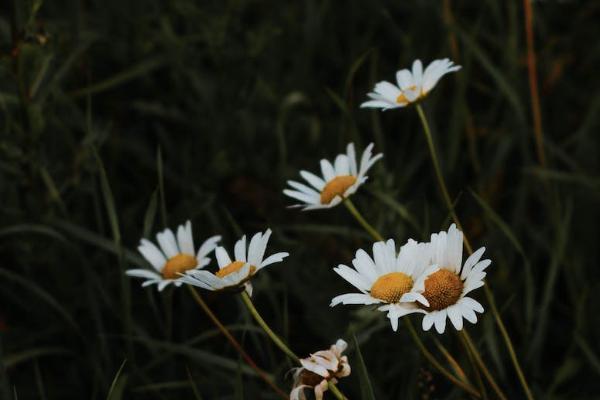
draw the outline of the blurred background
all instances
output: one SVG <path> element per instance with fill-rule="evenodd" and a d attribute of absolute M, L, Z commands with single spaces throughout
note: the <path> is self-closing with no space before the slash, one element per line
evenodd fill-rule
<path fill-rule="evenodd" d="M 307 213 L 285 207 L 294 202 L 281 194 L 287 179 L 297 179 L 300 168 L 317 172 L 319 158 L 334 158 L 351 140 L 361 149 L 371 142 L 386 156 L 371 170 L 369 182 L 352 200 L 387 238 L 422 240 L 451 224 L 438 190 L 415 108 L 384 112 L 358 109 L 375 82 L 394 79 L 396 70 L 410 66 L 416 57 L 426 62 L 447 56 L 464 68 L 445 78 L 424 102 L 452 196 L 471 242 L 493 260 L 487 277 L 537 399 L 594 399 L 600 390 L 600 319 L 594 294 L 600 289 L 598 240 L 600 216 L 599 125 L 600 2 L 547 0 L 532 2 L 541 125 L 534 125 L 523 1 L 334 1 L 52 0 L 6 0 L 0 7 L 0 397 L 4 399 L 106 399 L 132 399 L 271 399 L 278 398 L 241 359 L 183 288 L 158 291 L 124 275 L 124 269 L 147 265 L 135 250 L 140 239 L 191 219 L 196 242 L 218 233 L 230 248 L 241 235 L 273 228 L 272 250 L 292 253 L 284 263 L 269 268 L 254 279 L 254 303 L 277 333 L 301 356 L 329 346 L 340 336 L 350 343 L 348 355 L 355 372 L 339 386 L 352 399 L 363 398 L 354 335 L 358 341 L 377 399 L 467 399 L 430 368 L 402 326 L 394 334 L 384 314 L 359 307 L 328 307 L 331 298 L 351 288 L 331 270 L 339 263 L 350 263 L 356 248 L 370 248 L 372 242 L 343 207 Z M 291 387 L 290 363 L 255 325 L 238 296 L 202 292 L 208 304 L 254 358 L 287 393 Z M 490 312 L 469 329 L 490 368 L 511 400 L 525 398 Z M 434 335 L 469 369 L 467 356 L 452 328 L 445 335 L 423 334 L 427 345 L 435 354 Z M 541 164 L 534 131 L 542 132 L 545 163 Z M 474 296 L 489 308 L 481 291 Z"/>

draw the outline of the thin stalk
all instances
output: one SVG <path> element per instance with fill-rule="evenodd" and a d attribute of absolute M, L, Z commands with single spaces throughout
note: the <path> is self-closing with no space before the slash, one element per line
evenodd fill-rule
<path fill-rule="evenodd" d="M 421 106 L 417 103 L 416 108 L 423 126 L 423 130 L 427 141 L 430 154 L 440 189 L 448 210 L 457 226 L 463 233 L 465 247 L 470 255 L 473 251 L 456 214 L 443 177 L 428 122 Z M 484 286 L 484 292 L 492 310 L 492 313 L 508 350 L 513 365 L 525 392 L 528 400 L 534 400 L 517 357 L 513 344 L 503 321 L 496 306 L 493 294 L 487 282 Z"/>
<path fill-rule="evenodd" d="M 473 356 L 476 363 L 492 387 L 492 388 L 500 400 L 507 400 L 506 396 L 499 387 L 485 364 L 480 354 L 467 331 L 462 329 L 461 333 L 469 350 Z"/>
<path fill-rule="evenodd" d="M 252 301 L 247 293 L 244 290 L 241 294 L 242 300 L 255 320 L 267 334 L 275 344 L 278 347 L 290 358 L 296 363 L 300 365 L 300 359 L 272 330 L 264 320 L 255 307 Z M 337 387 L 333 382 L 329 381 L 328 385 L 334 395 L 340 400 L 346 400 L 345 396 L 341 393 Z"/>
<path fill-rule="evenodd" d="M 194 299 L 211 320 L 228 340 L 237 352 L 243 357 L 246 362 L 259 376 L 264 382 L 268 385 L 281 397 L 285 399 L 289 399 L 288 395 L 279 388 L 270 380 L 268 376 L 261 368 L 257 366 L 253 359 L 248 355 L 236 339 L 231 334 L 228 330 L 220 321 L 212 311 L 197 291 L 193 287 L 188 286 L 191 294 Z"/>
<path fill-rule="evenodd" d="M 380 241 L 384 241 L 384 238 L 379 234 L 375 228 L 366 221 L 362 215 L 356 208 L 350 199 L 346 198 L 344 201 L 344 204 L 357 221 L 375 240 Z"/>
<path fill-rule="evenodd" d="M 534 44 L 533 21 L 533 12 L 530 0 L 523 0 L 525 19 L 525 28 L 527 47 L 527 54 L 528 76 L 531 98 L 532 113 L 538 160 L 541 166 L 545 167 L 546 163 L 546 159 L 544 150 L 541 111 L 538 87 L 538 83 L 536 63 L 536 56 Z M 528 397 L 532 394 L 528 392 Z"/>
<path fill-rule="evenodd" d="M 488 400 L 488 396 L 481 375 L 479 368 L 477 366 L 471 351 L 470 352 L 464 336 L 459 334 L 458 337 L 459 337 L 468 357 L 470 363 L 473 369 L 473 373 L 475 374 L 476 379 L 479 390 L 482 396 L 482 400 Z"/>
<path fill-rule="evenodd" d="M 443 367 L 427 349 L 419 337 L 412 323 L 409 318 L 405 316 L 403 319 L 408 329 L 411 336 L 425 357 L 432 365 L 436 369 L 445 377 L 455 385 L 461 388 L 470 394 L 477 398 L 481 398 L 481 396 L 477 390 L 470 385 L 458 379 L 452 374 Z"/>
<path fill-rule="evenodd" d="M 454 384 L 477 398 L 481 397 L 477 391 L 469 384 L 460 380 L 457 378 L 440 364 L 436 359 L 427 349 L 417 334 L 415 329 L 408 317 L 403 317 L 405 323 L 409 330 L 411 336 L 425 357 L 431 364 L 435 368 L 443 375 Z M 345 199 L 344 203 L 355 218 L 361 225 L 375 240 L 382 241 L 385 239 L 366 221 L 362 215 L 349 199 Z M 450 353 L 444 348 L 445 352 L 448 354 Z M 439 346 L 443 347 L 440 342 Z"/>

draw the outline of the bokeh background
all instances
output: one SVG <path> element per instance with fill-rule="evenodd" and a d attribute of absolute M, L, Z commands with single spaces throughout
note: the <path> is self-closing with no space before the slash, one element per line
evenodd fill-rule
<path fill-rule="evenodd" d="M 361 149 L 371 141 L 385 156 L 353 201 L 386 237 L 423 239 L 449 225 L 414 108 L 381 113 L 358 108 L 376 80 L 393 80 L 395 70 L 409 66 L 414 59 L 451 58 L 464 69 L 443 79 L 423 105 L 431 121 L 444 172 L 466 232 L 476 247 L 484 246 L 493 262 L 487 277 L 537 399 L 594 399 L 600 391 L 600 321 L 596 296 L 599 286 L 599 127 L 600 3 L 589 0 L 533 1 L 534 32 L 546 165 L 541 166 L 536 155 L 528 74 L 523 1 L 324 1 L 6 0 L 0 7 L 0 393 L 2 399 L 106 399 L 112 384 L 111 399 L 271 399 L 277 396 L 244 364 L 184 288 L 160 293 L 124 276 L 124 269 L 145 264 L 135 250 L 139 239 L 192 219 L 196 240 L 220 233 L 229 247 L 242 234 L 273 228 L 272 251 L 290 251 L 291 257 L 255 278 L 254 302 L 272 326 L 300 356 L 327 347 L 340 336 L 350 342 L 349 359 L 357 371 L 356 335 L 377 399 L 466 399 L 428 366 L 402 327 L 394 334 L 383 314 L 356 307 L 329 308 L 329 299 L 350 289 L 331 269 L 339 263 L 350 263 L 356 248 L 369 248 L 372 242 L 343 208 L 306 213 L 286 208 L 292 201 L 281 194 L 287 180 L 297 178 L 299 169 L 317 170 L 319 158 L 336 156 L 352 140 Z M 202 293 L 211 308 L 284 391 L 291 388 L 290 364 L 257 328 L 237 296 Z M 470 330 L 488 364 L 511 399 L 524 398 L 492 316 L 489 312 Z M 451 329 L 439 338 L 470 371 L 464 349 Z M 361 380 L 356 372 L 339 385 L 351 399 L 361 398 Z M 435 352 L 432 334 L 425 334 L 426 344 Z M 475 296 L 490 310 L 481 292 Z"/>

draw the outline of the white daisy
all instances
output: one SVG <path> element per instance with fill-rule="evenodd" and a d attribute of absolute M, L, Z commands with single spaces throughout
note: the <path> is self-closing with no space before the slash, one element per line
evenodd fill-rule
<path fill-rule="evenodd" d="M 333 270 L 358 289 L 361 293 L 351 293 L 340 295 L 332 299 L 331 306 L 339 304 L 383 304 L 377 310 L 387 311 L 393 331 L 397 330 L 399 318 L 410 313 L 424 313 L 423 306 L 430 306 L 427 300 L 422 294 L 425 289 L 425 280 L 430 274 L 434 273 L 439 269 L 434 265 L 430 265 L 429 244 L 419 243 L 411 239 L 403 246 L 397 255 L 394 240 L 390 239 L 386 242 L 376 242 L 373 246 L 373 259 L 362 249 L 358 250 L 352 262 L 355 270 L 345 265 L 340 265 Z"/>
<path fill-rule="evenodd" d="M 425 290 L 422 295 L 429 301 L 429 307 L 424 308 L 426 312 L 422 322 L 423 330 L 428 331 L 433 324 L 439 334 L 443 333 L 446 325 L 447 316 L 457 330 L 462 330 L 464 318 L 473 324 L 477 322 L 476 312 L 483 313 L 484 309 L 480 303 L 471 298 L 466 296 L 469 292 L 484 285 L 485 270 L 491 263 L 489 259 L 479 260 L 486 249 L 483 247 L 474 252 L 462 266 L 463 234 L 453 223 L 447 232 L 443 231 L 431 235 L 431 263 L 438 266 L 439 270 L 428 277 L 425 283 Z"/>
<path fill-rule="evenodd" d="M 322 400 L 324 392 L 328 390 L 328 382 L 331 381 L 335 384 L 338 378 L 349 376 L 351 372 L 351 368 L 348 361 L 347 356 L 342 356 L 343 351 L 347 348 L 347 344 L 343 339 L 338 339 L 336 344 L 332 345 L 329 350 L 323 350 L 315 353 L 306 358 L 300 359 L 302 367 L 295 369 L 294 376 L 294 383 L 293 388 L 290 394 L 290 400 L 306 400 L 304 389 L 313 389 L 316 400 Z"/>
<path fill-rule="evenodd" d="M 284 194 L 302 202 L 294 206 L 301 207 L 305 210 L 328 208 L 336 206 L 345 198 L 353 194 L 368 178 L 366 174 L 373 164 L 384 156 L 380 153 L 372 157 L 372 142 L 363 152 L 359 167 L 357 163 L 354 144 L 350 143 L 347 147 L 346 154 L 338 154 L 333 164 L 324 158 L 320 161 L 321 166 L 322 178 L 302 169 L 299 174 L 313 187 L 294 181 L 288 180 L 288 184 L 295 190 L 285 189 Z"/>
<path fill-rule="evenodd" d="M 436 60 L 430 63 L 424 71 L 421 61 L 417 59 L 413 62 L 412 71 L 405 69 L 401 70 L 396 73 L 397 86 L 387 81 L 383 81 L 376 84 L 373 92 L 367 94 L 372 99 L 361 104 L 361 108 L 381 108 L 385 110 L 402 107 L 406 106 L 423 98 L 433 89 L 441 77 L 451 72 L 458 71 L 461 67 L 447 59 Z"/>
<path fill-rule="evenodd" d="M 129 276 L 146 279 L 142 284 L 142 288 L 157 283 L 159 292 L 172 283 L 179 287 L 182 283 L 179 274 L 189 270 L 202 268 L 211 262 L 207 255 L 214 250 L 221 236 L 214 236 L 208 239 L 202 244 L 197 252 L 195 251 L 192 234 L 191 222 L 189 220 L 183 225 L 179 225 L 177 231 L 177 238 L 170 228 L 156 234 L 156 238 L 160 248 L 145 238 L 141 239 L 138 250 L 149 263 L 154 267 L 155 271 L 144 269 L 130 269 L 125 272 Z"/>
<path fill-rule="evenodd" d="M 181 278 L 183 282 L 209 290 L 214 291 L 229 289 L 236 289 L 244 286 L 249 295 L 252 295 L 252 286 L 249 280 L 261 269 L 273 263 L 280 262 L 290 254 L 286 252 L 276 253 L 263 260 L 265 252 L 272 231 L 269 229 L 263 233 L 256 233 L 252 238 L 248 246 L 246 244 L 246 235 L 237 241 L 234 248 L 234 262 L 223 247 L 218 247 L 215 251 L 219 269 L 215 274 L 205 270 L 201 270 L 187 271 L 185 276 Z"/>

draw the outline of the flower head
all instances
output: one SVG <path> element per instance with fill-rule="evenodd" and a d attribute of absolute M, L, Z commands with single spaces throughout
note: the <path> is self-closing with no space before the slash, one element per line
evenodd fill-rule
<path fill-rule="evenodd" d="M 215 251 L 219 269 L 215 274 L 205 270 L 199 270 L 187 271 L 185 276 L 181 278 L 183 282 L 209 290 L 213 291 L 226 290 L 224 289 L 233 290 L 244 287 L 248 294 L 252 295 L 252 286 L 249 281 L 259 270 L 271 264 L 281 261 L 290 254 L 286 252 L 276 253 L 264 259 L 264 256 L 269 239 L 271 235 L 272 231 L 269 229 L 263 233 L 260 232 L 255 234 L 250 241 L 249 245 L 246 244 L 246 235 L 237 241 L 234 248 L 234 259 L 232 260 L 226 250 L 222 247 L 218 247 Z"/>
<path fill-rule="evenodd" d="M 383 156 L 382 154 L 372 155 L 373 144 L 368 145 L 363 153 L 359 165 L 357 163 L 354 145 L 349 143 L 345 154 L 339 154 L 333 163 L 325 159 L 320 161 L 322 177 L 317 176 L 307 171 L 300 171 L 300 175 L 308 182 L 310 186 L 291 180 L 287 182 L 293 189 L 284 189 L 284 194 L 302 202 L 294 206 L 309 210 L 335 207 L 345 198 L 353 194 L 368 178 L 366 174 L 373 164 Z"/>
<path fill-rule="evenodd" d="M 146 279 L 141 286 L 145 287 L 154 284 L 158 284 L 158 290 L 162 291 L 165 287 L 172 283 L 177 286 L 181 286 L 180 274 L 187 271 L 199 269 L 210 263 L 210 259 L 206 256 L 214 250 L 221 236 L 214 236 L 206 240 L 196 252 L 194 247 L 191 222 L 187 221 L 184 225 L 179 225 L 177 231 L 177 238 L 170 228 L 158 233 L 156 237 L 159 247 L 145 238 L 141 239 L 138 250 L 149 263 L 154 267 L 155 271 L 144 269 L 132 269 L 125 271 L 128 276 Z"/>
<path fill-rule="evenodd" d="M 339 304 L 380 304 L 379 311 L 386 311 L 393 330 L 397 330 L 399 318 L 410 313 L 425 313 L 419 305 L 428 307 L 429 303 L 423 294 L 427 277 L 437 271 L 437 266 L 429 264 L 430 257 L 428 244 L 417 242 L 411 239 L 396 253 L 395 241 L 391 239 L 386 242 L 376 242 L 373 246 L 373 259 L 362 249 L 358 250 L 352 262 L 355 270 L 345 265 L 340 265 L 333 270 L 358 289 L 361 293 L 351 293 L 340 295 L 332 299 L 331 306 Z"/>
<path fill-rule="evenodd" d="M 370 100 L 361 104 L 361 108 L 380 108 L 384 111 L 390 109 L 404 107 L 425 97 L 435 86 L 441 77 L 451 72 L 458 71 L 461 67 L 447 59 L 436 60 L 432 62 L 423 70 L 423 66 L 420 60 L 414 60 L 412 67 L 412 71 L 405 69 L 401 70 L 396 73 L 397 86 L 392 83 L 385 81 L 380 82 L 375 85 L 374 91 L 368 94 Z"/>
<path fill-rule="evenodd" d="M 425 288 L 423 295 L 430 304 L 422 309 L 426 312 L 422 322 L 423 329 L 427 331 L 434 325 L 438 333 L 443 333 L 446 325 L 447 316 L 457 330 L 461 330 L 463 326 L 463 318 L 472 323 L 477 323 L 476 311 L 482 314 L 484 310 L 480 303 L 466 295 L 473 290 L 483 286 L 486 274 L 484 270 L 492 263 L 488 259 L 480 260 L 485 250 L 484 246 L 476 251 L 462 265 L 463 235 L 453 223 L 447 232 L 443 231 L 431 235 L 431 257 L 430 264 L 439 266 L 439 270 L 428 277 L 425 281 Z"/>
<path fill-rule="evenodd" d="M 294 373 L 294 383 L 293 388 L 290 394 L 290 400 L 305 400 L 304 390 L 310 388 L 314 389 L 315 399 L 320 400 L 323 398 L 323 394 L 328 388 L 328 382 L 337 383 L 337 378 L 349 376 L 351 372 L 351 368 L 348 362 L 347 356 L 342 356 L 343 351 L 347 348 L 347 344 L 343 339 L 338 339 L 336 344 L 332 345 L 329 350 L 322 350 L 300 360 L 302 367 L 296 369 Z"/>

